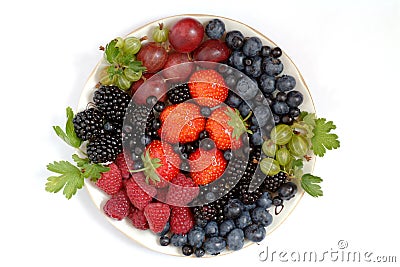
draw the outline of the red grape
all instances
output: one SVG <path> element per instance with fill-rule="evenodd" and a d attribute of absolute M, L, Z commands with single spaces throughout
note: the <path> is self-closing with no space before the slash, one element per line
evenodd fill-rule
<path fill-rule="evenodd" d="M 225 61 L 229 58 L 230 54 L 230 50 L 226 44 L 226 43 L 220 40 L 214 39 L 209 39 L 202 43 L 195 51 L 193 56 L 195 61 L 204 61 L 221 62 Z"/>
<path fill-rule="evenodd" d="M 175 23 L 170 30 L 169 37 L 169 41 L 171 45 L 177 52 L 184 53 L 188 53 L 193 51 L 199 46 L 203 39 L 204 35 L 204 28 L 202 24 L 198 21 L 192 18 L 184 18 Z"/>
<path fill-rule="evenodd" d="M 164 66 L 164 70 L 162 71 L 162 75 L 168 80 L 174 82 L 182 82 L 186 80 L 193 70 L 194 64 L 190 64 L 189 62 L 191 62 L 188 56 L 188 54 L 184 53 L 173 52 L 169 54 L 166 64 Z M 183 64 L 181 63 L 186 63 L 188 64 L 178 65 L 179 64 Z"/>
<path fill-rule="evenodd" d="M 139 104 L 140 105 L 145 105 L 146 103 L 146 99 L 150 96 L 156 96 L 158 100 L 165 101 L 166 99 L 166 95 L 167 87 L 166 83 L 164 79 L 161 75 L 157 74 L 155 74 L 149 79 L 143 82 L 143 84 L 139 86 L 139 87 L 133 95 L 132 97 L 135 103 Z"/>
<path fill-rule="evenodd" d="M 137 55 L 137 60 L 142 61 L 143 66 L 147 69 L 146 71 L 150 73 L 155 73 L 162 69 L 164 65 L 167 60 L 168 54 L 164 47 L 154 42 L 151 42 L 144 44 Z"/>
<path fill-rule="evenodd" d="M 145 73 L 144 75 L 143 73 L 142 79 L 140 79 L 137 81 L 132 83 L 130 90 L 131 90 L 131 94 L 132 96 L 145 81 L 146 80 L 151 78 L 154 74 L 152 73 Z"/>

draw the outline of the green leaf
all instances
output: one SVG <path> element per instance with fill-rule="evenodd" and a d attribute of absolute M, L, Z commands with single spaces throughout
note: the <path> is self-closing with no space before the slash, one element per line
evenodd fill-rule
<path fill-rule="evenodd" d="M 76 165 L 82 169 L 82 174 L 84 178 L 90 178 L 95 181 L 101 177 L 101 174 L 110 170 L 110 168 L 102 165 L 100 164 L 96 164 L 90 163 L 89 159 L 87 158 L 81 158 L 77 155 L 76 154 L 72 155 L 73 160 L 78 164 Z"/>
<path fill-rule="evenodd" d="M 67 106 L 66 113 L 67 117 L 67 121 L 65 127 L 65 131 L 62 130 L 61 127 L 57 126 L 53 126 L 53 128 L 57 135 L 64 141 L 69 145 L 75 148 L 79 148 L 81 146 L 82 140 L 78 138 L 75 132 L 73 122 L 74 114 L 71 108 Z"/>
<path fill-rule="evenodd" d="M 49 192 L 57 193 L 64 188 L 63 193 L 68 200 L 76 193 L 78 189 L 82 188 L 84 184 L 84 179 L 81 170 L 67 161 L 60 161 L 58 162 L 51 163 L 47 165 L 47 170 L 60 174 L 62 175 L 57 176 L 52 176 L 48 177 L 47 182 L 45 186 L 45 190 Z"/>
<path fill-rule="evenodd" d="M 314 128 L 316 123 L 315 120 L 316 122 L 316 117 L 315 113 L 310 113 L 308 114 L 303 117 L 303 121 L 308 125 L 309 125 Z"/>
<path fill-rule="evenodd" d="M 323 196 L 323 192 L 320 185 L 318 184 L 321 183 L 323 180 L 319 177 L 315 176 L 311 174 L 304 174 L 301 179 L 301 185 L 304 190 L 309 194 L 314 197 L 316 197 Z"/>
<path fill-rule="evenodd" d="M 117 63 L 116 62 L 116 60 L 119 55 L 120 51 L 118 47 L 117 46 L 118 41 L 116 38 L 106 45 L 106 46 L 104 54 L 106 60 L 111 64 Z"/>
<path fill-rule="evenodd" d="M 312 145 L 312 149 L 315 155 L 322 157 L 326 152 L 327 149 L 330 150 L 340 147 L 340 143 L 336 134 L 330 133 L 330 131 L 337 128 L 336 127 L 331 120 L 327 122 L 325 118 L 320 118 L 315 120 L 315 126 L 313 130 L 314 135 L 311 139 Z"/>

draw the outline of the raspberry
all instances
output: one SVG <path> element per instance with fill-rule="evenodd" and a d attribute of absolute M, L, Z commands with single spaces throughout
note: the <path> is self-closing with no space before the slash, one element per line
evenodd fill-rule
<path fill-rule="evenodd" d="M 146 206 L 144 210 L 144 214 L 148 222 L 150 230 L 155 233 L 159 233 L 163 230 L 169 219 L 170 215 L 170 208 L 167 204 L 159 203 L 151 203 Z"/>
<path fill-rule="evenodd" d="M 171 183 L 169 187 L 169 190 L 166 196 L 166 201 L 169 205 L 178 206 L 182 206 L 186 205 L 191 201 L 197 196 L 199 192 L 199 188 L 193 181 L 193 180 L 187 177 L 183 174 L 179 173 L 175 178 L 171 180 Z"/>
<path fill-rule="evenodd" d="M 129 213 L 130 203 L 126 193 L 123 189 L 117 193 L 111 196 L 111 198 L 107 201 L 103 207 L 103 209 L 106 215 L 117 220 L 121 220 L 126 217 Z"/>
<path fill-rule="evenodd" d="M 120 169 L 121 173 L 123 179 L 128 179 L 130 176 L 131 175 L 130 171 L 131 169 L 132 171 L 134 162 L 123 153 L 120 153 L 117 157 L 114 162 L 118 167 Z"/>
<path fill-rule="evenodd" d="M 116 194 L 122 187 L 123 186 L 121 172 L 118 167 L 115 163 L 112 163 L 107 166 L 111 169 L 108 172 L 102 173 L 100 178 L 96 181 L 96 186 L 102 190 L 106 193 L 110 195 Z"/>
<path fill-rule="evenodd" d="M 149 226 L 146 218 L 143 211 L 138 209 L 132 208 L 128 216 L 127 216 L 131 221 L 133 226 L 138 229 L 142 230 L 146 230 L 149 229 Z"/>
<path fill-rule="evenodd" d="M 188 207 L 173 207 L 171 212 L 170 225 L 170 231 L 175 234 L 187 234 L 189 231 L 194 225 L 194 220 L 193 215 Z"/>
<path fill-rule="evenodd" d="M 136 181 L 135 178 L 131 178 L 127 180 L 126 179 L 125 185 L 126 191 L 131 203 L 137 208 L 137 209 L 142 210 L 150 203 L 153 197 L 146 192 Z"/>

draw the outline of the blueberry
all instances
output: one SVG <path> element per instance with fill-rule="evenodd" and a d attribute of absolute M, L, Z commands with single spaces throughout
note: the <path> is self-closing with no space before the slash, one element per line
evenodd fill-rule
<path fill-rule="evenodd" d="M 196 257 L 203 257 L 205 254 L 205 250 L 202 248 L 195 248 L 194 253 Z"/>
<path fill-rule="evenodd" d="M 250 215 L 249 211 L 243 211 L 241 215 L 235 220 L 235 223 L 238 228 L 243 229 L 251 224 L 252 224 L 251 216 Z"/>
<path fill-rule="evenodd" d="M 224 214 L 226 218 L 230 219 L 234 219 L 238 218 L 241 214 L 243 210 L 243 204 L 240 200 L 236 199 L 230 199 L 224 208 Z"/>
<path fill-rule="evenodd" d="M 283 65 L 279 59 L 269 58 L 264 58 L 262 62 L 262 71 L 266 74 L 270 76 L 276 76 L 282 72 L 283 70 Z"/>
<path fill-rule="evenodd" d="M 261 52 L 262 46 L 262 41 L 257 37 L 251 37 L 247 39 L 246 39 L 243 45 L 243 47 L 242 49 L 244 54 L 249 57 L 253 57 L 257 55 Z"/>
<path fill-rule="evenodd" d="M 288 200 L 295 196 L 295 195 L 297 191 L 297 185 L 292 182 L 288 182 L 283 184 L 278 188 L 277 192 L 279 196 L 282 200 Z"/>
<path fill-rule="evenodd" d="M 233 51 L 229 57 L 228 60 L 228 64 L 236 69 L 240 70 L 244 70 L 245 67 L 244 64 L 245 55 L 240 51 Z"/>
<path fill-rule="evenodd" d="M 235 75 L 234 74 L 230 74 L 228 75 L 224 78 L 225 82 L 228 87 L 228 88 L 232 88 L 236 85 L 237 79 Z"/>
<path fill-rule="evenodd" d="M 256 96 L 258 92 L 258 88 L 257 84 L 247 77 L 242 77 L 244 78 L 239 79 L 236 85 L 236 93 L 245 100 L 249 100 L 255 97 Z"/>
<path fill-rule="evenodd" d="M 218 236 L 219 231 L 218 226 L 218 224 L 214 221 L 209 221 L 204 229 L 205 231 L 205 235 L 208 237 L 213 237 Z"/>
<path fill-rule="evenodd" d="M 203 131 L 199 134 L 199 140 L 201 140 L 209 137 L 209 135 L 207 131 L 205 130 Z"/>
<path fill-rule="evenodd" d="M 197 218 L 196 221 L 196 225 L 201 228 L 204 228 L 206 226 L 207 222 L 207 220 L 205 220 Z"/>
<path fill-rule="evenodd" d="M 256 242 L 260 242 L 264 239 L 266 235 L 266 231 L 264 227 L 261 225 L 253 224 L 247 227 L 246 226 L 244 233 L 246 238 L 251 241 Z"/>
<path fill-rule="evenodd" d="M 200 112 L 202 116 L 207 118 L 208 117 L 210 116 L 212 112 L 210 108 L 211 107 L 206 106 L 202 106 L 204 107 L 201 107 Z"/>
<path fill-rule="evenodd" d="M 260 55 L 264 57 L 268 57 L 270 56 L 271 48 L 272 47 L 267 46 L 263 46 L 261 50 Z"/>
<path fill-rule="evenodd" d="M 153 109 L 158 112 L 162 112 L 165 108 L 165 106 L 166 106 L 164 102 L 160 101 L 159 101 L 154 105 Z"/>
<path fill-rule="evenodd" d="M 290 91 L 287 95 L 286 103 L 292 108 L 296 108 L 300 105 L 302 104 L 303 100 L 303 94 L 298 91 Z"/>
<path fill-rule="evenodd" d="M 225 24 L 219 19 L 214 19 L 210 21 L 208 21 L 210 22 L 206 25 L 205 30 L 206 35 L 211 39 L 220 39 L 224 33 L 225 31 Z"/>
<path fill-rule="evenodd" d="M 188 242 L 191 246 L 196 247 L 201 247 L 203 242 L 205 238 L 205 233 L 203 229 L 198 227 L 195 227 L 189 231 L 188 236 Z"/>
<path fill-rule="evenodd" d="M 275 114 L 279 115 L 283 115 L 288 113 L 290 109 L 290 108 L 286 103 L 286 102 L 277 101 L 272 104 L 272 110 Z"/>
<path fill-rule="evenodd" d="M 153 130 L 157 130 L 161 128 L 161 123 L 160 119 L 156 118 L 158 119 L 154 119 L 152 123 L 152 128 Z"/>
<path fill-rule="evenodd" d="M 171 240 L 171 244 L 177 247 L 181 247 L 185 245 L 186 243 L 187 245 L 187 235 L 185 235 L 173 234 L 171 237 L 170 242 Z"/>
<path fill-rule="evenodd" d="M 280 77 L 279 77 L 276 82 L 276 88 L 280 91 L 282 92 L 289 91 L 295 88 L 296 84 L 296 82 L 295 78 L 289 75 L 284 75 Z"/>
<path fill-rule="evenodd" d="M 189 245 L 185 245 L 182 247 L 182 251 L 183 255 L 188 256 L 189 256 L 193 254 L 193 247 Z"/>
<path fill-rule="evenodd" d="M 247 117 L 251 110 L 251 108 L 244 100 L 239 107 L 238 108 L 238 109 L 240 113 L 243 118 Z"/>
<path fill-rule="evenodd" d="M 161 246 L 168 246 L 170 243 L 170 238 L 167 236 L 164 235 L 160 237 L 159 241 Z"/>
<path fill-rule="evenodd" d="M 261 127 L 265 126 L 268 122 L 272 115 L 270 110 L 269 107 L 268 107 L 264 105 L 260 105 L 256 107 L 255 107 L 253 111 L 254 115 L 256 118 L 258 122 L 258 126 Z"/>
<path fill-rule="evenodd" d="M 205 200 L 209 203 L 214 201 L 216 200 L 216 196 L 214 192 L 207 192 L 205 196 Z"/>
<path fill-rule="evenodd" d="M 167 234 L 170 228 L 170 223 L 168 222 L 167 221 L 166 225 L 165 225 L 163 230 L 159 233 L 158 234 L 159 236 L 163 236 Z"/>
<path fill-rule="evenodd" d="M 253 210 L 256 206 L 257 205 L 253 203 L 253 204 L 244 205 L 244 211 L 248 211 Z"/>
<path fill-rule="evenodd" d="M 235 228 L 235 224 L 233 220 L 224 220 L 219 226 L 219 234 L 221 237 L 225 237 L 229 232 Z"/>
<path fill-rule="evenodd" d="M 215 144 L 213 140 L 209 138 L 205 138 L 200 141 L 200 143 L 199 147 L 207 151 L 211 150 L 215 148 Z"/>
<path fill-rule="evenodd" d="M 300 114 L 300 109 L 296 107 L 294 108 L 290 108 L 289 112 L 289 116 L 290 115 L 294 118 L 298 117 Z"/>
<path fill-rule="evenodd" d="M 272 206 L 272 200 L 269 193 L 268 192 L 264 192 L 259 198 L 256 202 L 257 206 L 262 208 L 266 209 Z"/>
<path fill-rule="evenodd" d="M 225 102 L 228 105 L 233 108 L 237 108 L 242 103 L 242 99 L 236 94 L 231 91 L 229 91 L 228 96 Z"/>
<path fill-rule="evenodd" d="M 233 31 L 227 32 L 226 36 L 225 37 L 225 41 L 228 47 L 234 50 L 238 50 L 241 49 L 244 43 L 244 39 L 245 39 L 243 35 L 240 31 L 235 30 Z"/>
<path fill-rule="evenodd" d="M 237 229 L 233 229 L 228 235 L 226 239 L 227 245 L 228 246 L 230 250 L 235 250 L 233 251 L 239 250 L 243 247 L 244 243 L 244 233 L 242 229 L 235 228 Z"/>
<path fill-rule="evenodd" d="M 157 97 L 152 95 L 146 98 L 146 104 L 152 107 L 157 103 Z"/>
<path fill-rule="evenodd" d="M 272 94 L 275 90 L 275 77 L 267 75 L 268 74 L 263 74 L 259 77 L 258 84 L 260 89 L 265 95 Z"/>
<path fill-rule="evenodd" d="M 272 204 L 275 206 L 279 206 L 283 205 L 283 199 L 279 196 L 275 196 L 272 201 Z"/>
<path fill-rule="evenodd" d="M 232 156 L 232 151 L 229 149 L 225 151 L 223 155 L 225 160 L 230 161 L 233 155 Z"/>
<path fill-rule="evenodd" d="M 282 54 L 282 50 L 278 47 L 276 47 L 271 50 L 270 55 L 274 58 L 279 58 Z"/>
<path fill-rule="evenodd" d="M 204 245 L 203 247 L 206 252 L 212 255 L 217 255 L 223 251 L 225 249 L 226 245 L 224 238 L 220 237 L 210 237 L 212 238 L 208 238 L 204 243 Z"/>
<path fill-rule="evenodd" d="M 282 115 L 281 122 L 284 124 L 291 125 L 293 122 L 293 118 L 289 115 L 284 115 L 283 117 Z"/>
<path fill-rule="evenodd" d="M 258 56 L 256 56 L 252 58 L 251 57 L 250 62 L 252 64 L 248 65 L 246 63 L 246 59 L 245 61 L 245 65 L 246 65 L 244 70 L 245 74 L 246 74 L 251 77 L 255 77 L 255 78 L 260 76 L 262 72 L 261 70 L 262 58 Z"/>
<path fill-rule="evenodd" d="M 272 215 L 264 208 L 260 207 L 257 207 L 252 211 L 251 216 L 253 222 L 261 225 L 266 227 L 267 226 L 271 224 L 273 219 Z"/>
<path fill-rule="evenodd" d="M 254 130 L 252 135 L 251 133 L 250 139 L 250 143 L 254 145 L 255 146 L 261 146 L 264 140 L 263 140 L 261 131 L 259 129 L 255 131 Z"/>

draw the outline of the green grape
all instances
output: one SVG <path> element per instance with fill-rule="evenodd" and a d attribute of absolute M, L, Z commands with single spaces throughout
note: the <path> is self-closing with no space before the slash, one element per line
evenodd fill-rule
<path fill-rule="evenodd" d="M 290 126 L 283 124 L 279 124 L 272 129 L 271 134 L 271 140 L 277 144 L 278 145 L 284 145 L 288 143 L 291 139 L 293 134 L 293 132 Z"/>
<path fill-rule="evenodd" d="M 152 36 L 154 41 L 158 43 L 166 42 L 168 40 L 168 36 L 169 32 L 168 28 L 164 27 L 163 23 L 160 23 L 159 26 L 154 28 Z"/>
<path fill-rule="evenodd" d="M 118 49 L 122 49 L 124 46 L 125 42 L 123 38 L 119 37 L 117 37 L 116 40 L 117 41 L 115 45 L 115 47 L 120 48 Z"/>
<path fill-rule="evenodd" d="M 280 165 L 284 166 L 288 164 L 291 160 L 291 155 L 289 151 L 286 147 L 281 147 L 276 153 L 276 159 L 279 163 Z"/>
<path fill-rule="evenodd" d="M 141 78 L 142 74 L 142 71 L 135 71 L 129 68 L 125 68 L 124 73 L 125 77 L 130 81 L 133 82 L 137 81 Z"/>
<path fill-rule="evenodd" d="M 260 164 L 260 168 L 263 173 L 269 176 L 272 176 L 280 172 L 280 166 L 278 162 L 272 158 L 265 158 L 261 160 Z"/>
<path fill-rule="evenodd" d="M 306 138 L 300 135 L 293 135 L 293 136 L 289 143 L 288 142 L 288 147 L 291 154 L 298 157 L 302 157 L 307 154 L 307 153 L 309 150 L 309 143 L 306 139 Z"/>
<path fill-rule="evenodd" d="M 106 67 L 105 67 L 100 71 L 99 78 L 100 83 L 104 85 L 110 85 L 115 84 L 115 75 L 109 72 L 109 68 L 113 66 L 108 66 Z"/>
<path fill-rule="evenodd" d="M 262 150 L 267 156 L 271 157 L 275 157 L 275 154 L 277 150 L 277 146 L 273 141 L 269 139 L 270 140 L 265 141 L 262 145 Z"/>
<path fill-rule="evenodd" d="M 119 74 L 121 75 L 117 75 L 116 82 L 116 84 L 120 89 L 125 90 L 129 89 L 131 85 L 131 82 L 126 78 L 124 74 Z"/>
<path fill-rule="evenodd" d="M 135 37 L 129 37 L 125 39 L 124 42 L 123 52 L 125 53 L 132 54 L 136 54 L 138 53 L 140 49 L 142 44 L 140 39 Z"/>

